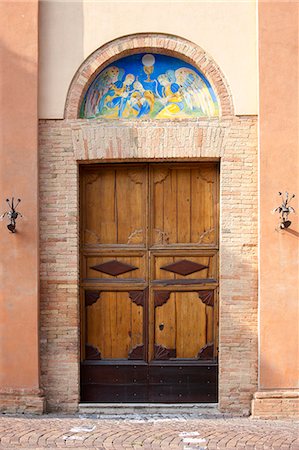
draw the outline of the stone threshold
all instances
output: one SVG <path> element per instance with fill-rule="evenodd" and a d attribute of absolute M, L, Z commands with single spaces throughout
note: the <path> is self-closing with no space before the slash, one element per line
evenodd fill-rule
<path fill-rule="evenodd" d="M 192 404 L 186 403 L 173 404 L 161 403 L 87 403 L 79 403 L 79 414 L 118 415 L 134 414 L 143 415 L 150 415 L 157 414 L 176 415 L 187 414 L 204 415 L 208 414 L 215 415 L 222 415 L 218 409 L 218 403 L 196 403 Z"/>

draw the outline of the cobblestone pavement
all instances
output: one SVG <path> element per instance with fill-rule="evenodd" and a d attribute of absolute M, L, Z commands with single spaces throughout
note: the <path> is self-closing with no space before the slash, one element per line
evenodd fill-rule
<path fill-rule="evenodd" d="M 50 414 L 39 417 L 29 416 L 16 416 L 0 415 L 0 449 L 16 449 L 20 448 L 35 449 L 89 449 L 114 450 L 129 449 L 140 450 L 177 449 L 188 450 L 219 449 L 288 449 L 299 450 L 299 424 L 292 421 L 276 421 L 256 420 L 248 418 L 238 418 L 221 415 L 200 415 L 184 414 L 176 416 L 168 416 L 164 414 L 115 416 L 59 416 Z"/>

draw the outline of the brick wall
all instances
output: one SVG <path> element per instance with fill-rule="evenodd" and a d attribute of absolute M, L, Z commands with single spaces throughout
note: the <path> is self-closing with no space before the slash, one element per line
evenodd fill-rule
<path fill-rule="evenodd" d="M 254 394 L 254 398 L 252 402 L 252 415 L 254 418 L 271 419 L 283 419 L 287 418 L 292 419 L 299 419 L 299 391 L 290 389 L 288 390 L 277 390 L 261 391 Z"/>
<path fill-rule="evenodd" d="M 40 302 L 41 314 L 40 318 L 41 384 L 45 387 L 46 405 L 48 410 L 63 411 L 73 411 L 77 409 L 79 390 L 78 384 L 79 370 L 79 337 L 78 272 L 78 209 L 77 192 L 78 188 L 77 173 L 77 167 L 73 154 L 71 135 L 69 126 L 61 121 L 41 123 L 40 136 L 40 274 L 41 282 L 40 286 L 41 298 Z"/>
<path fill-rule="evenodd" d="M 1 388 L 0 393 L 1 413 L 18 414 L 42 414 L 45 409 L 45 401 L 42 390 L 38 388 L 34 389 L 26 388 Z"/>
<path fill-rule="evenodd" d="M 221 410 L 241 414 L 249 414 L 252 396 L 257 388 L 257 117 L 234 117 L 220 119 L 159 122 L 152 121 L 58 120 L 40 120 L 40 216 L 41 284 L 41 379 L 49 411 L 59 411 L 72 412 L 77 410 L 79 399 L 79 336 L 78 263 L 79 258 L 78 241 L 78 161 L 157 159 L 193 158 L 221 158 L 220 208 L 221 212 L 220 235 L 220 296 L 219 401 Z"/>

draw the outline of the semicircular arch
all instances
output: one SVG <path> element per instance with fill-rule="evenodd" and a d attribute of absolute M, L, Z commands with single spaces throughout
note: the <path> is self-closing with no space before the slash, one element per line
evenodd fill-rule
<path fill-rule="evenodd" d="M 80 115 L 80 109 L 81 103 L 88 88 L 102 70 L 115 61 L 126 56 L 143 52 L 148 53 L 152 52 L 166 55 L 173 56 L 194 66 L 207 78 L 217 96 L 219 107 L 220 117 L 234 116 L 234 111 L 232 97 L 228 84 L 221 70 L 212 57 L 205 52 L 201 47 L 183 38 L 171 35 L 151 33 L 140 33 L 119 38 L 108 43 L 98 49 L 89 56 L 81 65 L 75 75 L 71 83 L 67 96 L 64 115 L 65 119 L 77 119 Z"/>

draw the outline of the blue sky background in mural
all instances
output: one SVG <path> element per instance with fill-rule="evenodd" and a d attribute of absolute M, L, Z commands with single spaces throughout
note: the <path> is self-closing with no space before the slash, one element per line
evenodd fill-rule
<path fill-rule="evenodd" d="M 99 74 L 88 88 L 81 106 L 80 118 L 94 118 L 98 117 L 111 118 L 150 118 L 163 119 L 205 117 L 219 116 L 219 108 L 215 93 L 207 79 L 193 66 L 177 58 L 159 54 L 147 54 L 143 53 L 129 56 L 116 61 L 103 70 Z"/>

